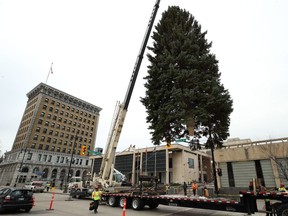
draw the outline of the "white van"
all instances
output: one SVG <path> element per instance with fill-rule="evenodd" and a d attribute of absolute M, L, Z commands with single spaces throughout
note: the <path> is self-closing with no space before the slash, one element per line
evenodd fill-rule
<path fill-rule="evenodd" d="M 26 184 L 25 184 L 24 188 L 30 189 L 34 192 L 38 192 L 43 193 L 45 189 L 44 182 L 42 181 L 34 181 L 30 182 Z"/>

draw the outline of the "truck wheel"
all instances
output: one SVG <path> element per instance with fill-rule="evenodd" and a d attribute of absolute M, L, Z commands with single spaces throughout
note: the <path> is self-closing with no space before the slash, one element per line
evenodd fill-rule
<path fill-rule="evenodd" d="M 25 212 L 27 213 L 30 212 L 31 208 L 25 208 Z"/>
<path fill-rule="evenodd" d="M 149 206 L 150 209 L 154 209 L 158 207 L 159 205 L 159 203 L 150 203 Z"/>
<path fill-rule="evenodd" d="M 119 207 L 123 208 L 124 207 L 124 203 L 125 197 L 121 197 L 119 200 Z M 131 200 L 126 198 L 126 209 L 130 208 L 131 204 Z"/>
<path fill-rule="evenodd" d="M 132 201 L 132 206 L 133 210 L 141 210 L 145 207 L 144 206 L 143 200 L 142 200 L 139 198 L 134 198 Z"/>
<path fill-rule="evenodd" d="M 278 209 L 277 210 L 277 215 L 280 216 L 288 216 L 288 204 L 286 203 L 281 205 L 280 205 Z"/>
<path fill-rule="evenodd" d="M 117 201 L 115 197 L 114 196 L 110 196 L 108 199 L 108 205 L 111 207 L 115 207 L 117 205 Z"/>

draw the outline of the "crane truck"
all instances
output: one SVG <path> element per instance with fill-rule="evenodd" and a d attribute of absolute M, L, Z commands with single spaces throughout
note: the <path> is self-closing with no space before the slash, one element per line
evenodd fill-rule
<path fill-rule="evenodd" d="M 94 173 L 92 181 L 84 182 L 78 179 L 77 182 L 70 182 L 70 196 L 78 198 L 83 198 L 91 196 L 92 191 L 94 185 L 101 185 L 105 191 L 109 191 L 113 190 L 117 187 L 124 186 L 130 186 L 124 174 L 119 171 L 115 169 L 115 160 L 116 150 L 127 112 L 129 104 L 135 84 L 139 71 L 142 61 L 143 57 L 153 25 L 159 6 L 161 0 L 156 0 L 151 16 L 149 20 L 142 44 L 133 69 L 132 75 L 130 79 L 127 91 L 123 102 L 121 103 L 118 101 L 115 108 L 106 145 L 105 150 L 102 161 L 99 174 L 97 175 Z"/>
<path fill-rule="evenodd" d="M 116 150 L 125 119 L 129 104 L 135 84 L 139 71 L 142 61 L 145 49 L 147 45 L 148 41 L 153 25 L 159 6 L 161 0 L 156 0 L 151 16 L 149 20 L 148 24 L 140 50 L 136 60 L 132 74 L 123 103 L 117 102 L 108 137 L 105 150 L 102 161 L 100 169 L 99 175 L 93 175 L 93 181 L 99 183 L 105 188 L 107 188 L 121 185 L 121 183 L 112 180 L 115 175 L 115 171 L 113 172 L 115 165 L 115 158 Z"/>

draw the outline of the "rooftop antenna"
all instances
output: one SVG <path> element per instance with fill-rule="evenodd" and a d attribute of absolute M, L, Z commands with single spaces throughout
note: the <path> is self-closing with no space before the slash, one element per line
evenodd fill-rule
<path fill-rule="evenodd" d="M 52 65 L 53 67 L 53 62 L 52 62 L 47 76 L 45 84 L 47 84 L 47 83 L 50 73 L 53 74 Z"/>

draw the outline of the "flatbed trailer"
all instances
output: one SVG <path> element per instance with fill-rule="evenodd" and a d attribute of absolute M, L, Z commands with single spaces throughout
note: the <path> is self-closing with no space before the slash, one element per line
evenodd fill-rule
<path fill-rule="evenodd" d="M 208 209 L 214 210 L 236 212 L 241 212 L 249 214 L 247 215 L 255 214 L 258 210 L 257 204 L 257 200 L 264 200 L 266 205 L 266 215 L 272 216 L 276 215 L 280 216 L 284 216 L 288 215 L 288 193 L 280 193 L 276 192 L 262 193 L 244 192 L 240 192 L 239 197 L 239 201 L 237 201 L 230 199 L 218 197 L 213 198 L 209 198 L 201 196 L 192 196 L 190 197 L 178 195 L 161 195 L 135 194 L 132 192 L 127 193 L 103 193 L 102 198 L 106 203 L 108 205 L 112 207 L 118 206 L 123 208 L 125 202 L 126 208 L 131 208 L 135 210 L 142 210 L 144 206 L 148 206 L 152 209 L 156 208 L 160 205 L 166 205 L 182 207 Z"/>

